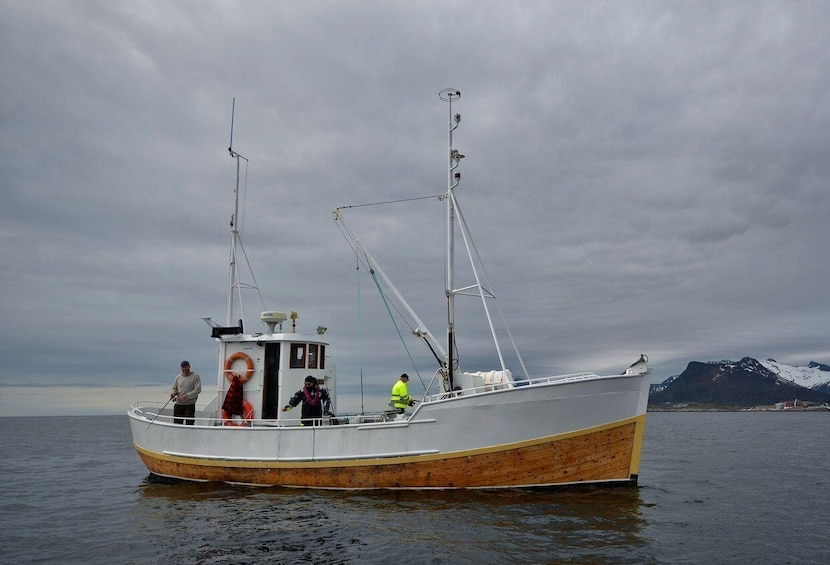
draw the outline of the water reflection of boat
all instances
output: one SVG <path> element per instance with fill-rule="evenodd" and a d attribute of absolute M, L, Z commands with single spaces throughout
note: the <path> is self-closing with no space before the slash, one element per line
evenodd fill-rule
<path fill-rule="evenodd" d="M 417 323 L 415 335 L 431 349 L 439 365 L 423 397 L 411 413 L 376 412 L 335 419 L 327 416 L 308 427 L 278 411 L 311 374 L 332 393 L 336 412 L 336 372 L 326 361 L 327 344 L 322 325 L 316 333 L 298 333 L 296 313 L 291 312 L 291 330 L 282 330 L 290 316 L 280 312 L 263 312 L 260 319 L 268 328 L 262 333 L 244 334 L 243 321 L 234 322 L 234 291 L 239 287 L 236 265 L 241 240 L 234 221 L 231 227 L 230 275 L 226 325 L 213 324 L 211 337 L 218 342 L 220 357 L 216 398 L 197 412 L 195 425 L 175 425 L 169 410 L 154 402 L 138 402 L 128 410 L 135 448 L 152 474 L 191 480 L 334 489 L 402 489 L 522 487 L 584 483 L 636 483 L 645 424 L 650 372 L 645 355 L 621 374 L 602 376 L 592 373 L 531 377 L 508 331 L 523 377 L 517 379 L 505 363 L 488 304 L 495 301 L 454 192 L 461 176 L 457 171 L 462 155 L 453 148 L 453 132 L 459 125 L 461 116 L 451 111 L 461 92 L 448 88 L 439 95 L 449 106 L 448 190 L 442 197 L 446 204 L 448 259 L 444 300 L 448 303 L 446 341 L 437 340 L 403 299 L 368 252 L 353 238 L 355 250 L 382 286 L 394 295 Z M 500 366 L 494 370 L 478 371 L 460 370 L 455 350 L 454 297 L 465 293 L 481 297 Z M 471 286 L 455 287 L 454 244 L 457 229 L 463 238 L 475 280 Z M 234 378 L 243 383 L 246 418 L 231 420 L 220 408 Z M 234 220 L 238 213 L 239 154 L 230 149 L 237 162 Z M 340 209 L 334 212 L 344 234 L 351 234 Z"/>
<path fill-rule="evenodd" d="M 174 486 L 156 485 L 143 487 L 131 510 L 133 519 L 142 525 L 143 535 L 159 548 L 155 561 L 299 563 L 382 563 L 391 559 L 406 563 L 658 563 L 647 530 L 640 488 L 615 488 L 586 486 L 549 489 L 420 490 L 302 491 L 279 487 L 249 487 L 193 482 Z"/>

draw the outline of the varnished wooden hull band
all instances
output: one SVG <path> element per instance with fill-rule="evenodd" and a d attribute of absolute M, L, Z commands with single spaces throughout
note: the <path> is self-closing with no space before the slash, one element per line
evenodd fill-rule
<path fill-rule="evenodd" d="M 153 453 L 136 446 L 137 451 L 150 471 L 158 475 L 203 481 L 218 481 L 235 483 L 333 489 L 418 488 L 484 488 L 559 485 L 587 482 L 636 482 L 645 420 L 645 415 L 586 431 L 534 440 L 511 445 L 447 454 L 336 462 L 300 462 L 286 463 L 243 461 L 209 460 Z"/>

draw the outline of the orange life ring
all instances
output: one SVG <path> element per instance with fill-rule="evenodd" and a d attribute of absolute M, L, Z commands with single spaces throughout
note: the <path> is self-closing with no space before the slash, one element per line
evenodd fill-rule
<path fill-rule="evenodd" d="M 245 399 L 243 399 L 243 405 L 244 415 L 242 420 L 233 420 L 230 414 L 229 416 L 223 408 L 222 412 L 223 426 L 250 426 L 251 422 L 254 418 L 254 407 Z"/>
<path fill-rule="evenodd" d="M 224 370 L 225 376 L 228 381 L 232 381 L 234 376 L 239 377 L 241 384 L 246 382 L 254 375 L 254 364 L 251 358 L 243 352 L 239 351 L 230 355 L 225 361 L 224 366 Z M 237 360 L 244 360 L 247 366 L 247 370 L 244 376 L 231 370 L 232 365 Z"/>

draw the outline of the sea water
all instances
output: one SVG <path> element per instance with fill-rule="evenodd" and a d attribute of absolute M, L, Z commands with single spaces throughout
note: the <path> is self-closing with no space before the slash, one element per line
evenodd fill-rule
<path fill-rule="evenodd" d="M 829 413 L 649 413 L 638 487 L 587 487 L 540 490 L 456 491 L 317 491 L 188 483 L 166 484 L 153 480 L 132 448 L 127 416 L 0 418 L 0 563 L 23 563 L 527 563 L 830 563 L 830 510 Z"/>

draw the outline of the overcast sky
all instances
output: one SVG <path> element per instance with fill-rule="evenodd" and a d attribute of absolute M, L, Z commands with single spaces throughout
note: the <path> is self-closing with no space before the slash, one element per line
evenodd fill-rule
<path fill-rule="evenodd" d="M 401 371 L 414 371 L 370 279 L 355 272 L 355 258 L 330 215 L 336 207 L 438 195 L 446 190 L 447 106 L 437 95 L 446 86 L 463 92 L 453 109 L 463 116 L 454 144 L 465 155 L 458 197 L 527 368 L 534 376 L 581 371 L 620 373 L 643 352 L 650 356 L 655 382 L 683 371 L 688 361 L 773 357 L 785 363 L 830 362 L 830 101 L 830 5 L 826 2 L 387 2 L 144 2 L 11 0 L 0 4 L 0 320 L 0 384 L 138 386 L 170 382 L 185 357 L 210 385 L 216 380 L 216 349 L 202 316 L 224 322 L 229 232 L 236 168 L 228 153 L 232 100 L 236 98 L 234 148 L 250 160 L 243 170 L 242 237 L 267 309 L 298 312 L 301 331 L 328 326 L 330 363 L 337 365 L 341 391 L 355 393 L 361 372 L 368 389 L 385 392 Z M 435 198 L 393 205 L 349 209 L 347 221 L 435 334 L 443 334 L 443 204 Z M 458 327 L 461 362 L 470 370 L 497 368 L 479 318 L 461 312 Z M 246 329 L 259 330 L 260 299 L 249 291 L 243 303 Z M 426 380 L 434 369 L 422 344 L 408 340 Z M 478 303 L 467 298 L 458 307 L 478 311 Z M 469 272 L 460 271 L 457 283 L 470 282 Z"/>

